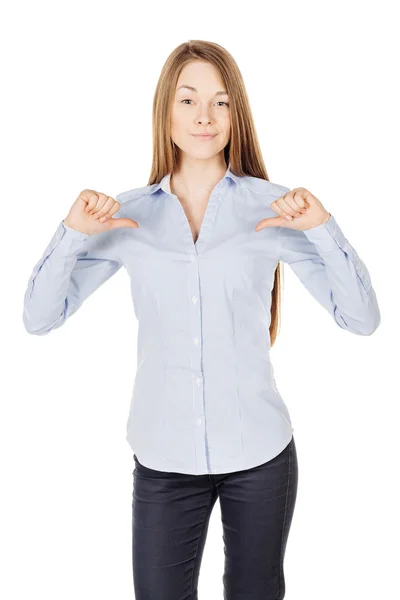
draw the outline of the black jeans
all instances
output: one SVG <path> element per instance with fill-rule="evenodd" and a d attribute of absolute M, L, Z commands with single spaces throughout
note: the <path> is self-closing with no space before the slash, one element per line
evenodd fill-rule
<path fill-rule="evenodd" d="M 211 512 L 217 498 L 219 498 L 222 519 L 225 562 L 223 577 L 224 600 L 283 600 L 285 593 L 283 561 L 297 494 L 298 474 L 296 447 L 293 436 L 287 447 L 273 459 L 253 468 L 225 474 L 198 475 L 164 472 L 148 468 L 141 464 L 135 454 L 134 482 L 132 498 L 132 556 L 135 600 L 198 600 L 197 588 L 201 561 Z"/>

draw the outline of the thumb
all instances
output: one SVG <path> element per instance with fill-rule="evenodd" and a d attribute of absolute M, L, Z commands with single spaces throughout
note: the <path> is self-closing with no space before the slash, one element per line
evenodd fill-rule
<path fill-rule="evenodd" d="M 127 218 L 112 218 L 108 220 L 109 226 L 110 229 L 114 229 L 124 227 L 132 228 L 136 228 L 139 227 L 138 223 L 135 221 L 131 219 Z"/>
<path fill-rule="evenodd" d="M 257 231 L 264 228 L 269 227 L 279 226 L 280 227 L 285 225 L 289 222 L 280 216 L 276 216 L 278 217 L 272 217 L 263 219 L 263 220 L 258 223 L 255 229 Z"/>

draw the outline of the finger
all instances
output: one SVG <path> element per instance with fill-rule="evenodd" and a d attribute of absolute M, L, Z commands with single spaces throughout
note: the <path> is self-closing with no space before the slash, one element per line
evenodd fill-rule
<path fill-rule="evenodd" d="M 107 200 L 106 201 L 101 207 L 100 203 L 96 208 L 94 214 L 93 212 L 94 219 L 99 220 L 108 213 L 110 209 L 114 206 L 114 199 L 106 196 Z"/>
<path fill-rule="evenodd" d="M 292 195 L 287 194 L 284 199 L 285 201 L 293 210 L 302 214 L 306 211 L 306 204 L 305 200 L 297 193 L 297 195 L 295 191 Z"/>
<path fill-rule="evenodd" d="M 85 212 L 90 213 L 91 210 L 94 209 L 98 201 L 99 196 L 96 192 L 91 190 L 87 195 L 87 204 L 85 208 Z"/>
<path fill-rule="evenodd" d="M 117 201 L 113 200 L 113 204 L 112 204 L 111 208 L 109 208 L 107 212 L 106 212 L 100 216 L 99 221 L 103 223 L 108 221 L 120 208 L 120 203 Z"/>
<path fill-rule="evenodd" d="M 89 215 L 90 214 L 94 214 L 98 212 L 104 205 L 108 198 L 105 194 L 97 192 L 96 191 L 97 200 L 96 202 L 90 203 L 91 208 L 87 211 Z"/>
<path fill-rule="evenodd" d="M 286 195 L 285 198 L 280 198 L 277 202 L 280 207 L 285 213 L 286 214 L 290 215 L 293 217 L 297 217 L 301 216 L 301 213 L 298 206 L 297 205 L 294 201 L 292 197 L 293 196 Z"/>
<path fill-rule="evenodd" d="M 258 223 L 254 231 L 258 231 L 266 227 L 281 226 L 282 226 L 286 223 L 283 223 L 282 217 L 278 216 L 276 217 L 269 217 L 265 219 L 264 219 Z"/>
<path fill-rule="evenodd" d="M 289 221 L 292 220 L 293 216 L 289 214 L 284 210 L 281 207 L 278 203 L 281 199 L 277 200 L 279 201 L 274 201 L 270 206 L 277 212 L 280 217 L 284 218 Z"/>
<path fill-rule="evenodd" d="M 123 227 L 136 228 L 140 227 L 138 223 L 132 219 L 126 218 L 117 218 L 115 219 L 109 219 L 106 224 L 108 228 L 113 229 Z"/>

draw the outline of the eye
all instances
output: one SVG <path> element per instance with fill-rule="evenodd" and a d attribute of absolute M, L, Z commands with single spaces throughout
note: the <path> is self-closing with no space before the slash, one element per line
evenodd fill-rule
<path fill-rule="evenodd" d="M 229 103 L 222 101 L 218 101 L 217 104 L 222 104 L 220 103 L 224 104 L 228 107 L 229 107 Z M 190 99 L 184 99 L 180 102 L 183 103 L 188 102 L 192 102 L 192 100 Z"/>

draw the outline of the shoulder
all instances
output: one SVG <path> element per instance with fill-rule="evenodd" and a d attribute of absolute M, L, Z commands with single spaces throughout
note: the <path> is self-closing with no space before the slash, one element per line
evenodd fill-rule
<path fill-rule="evenodd" d="M 154 185 L 149 185 L 135 188 L 125 191 L 119 193 L 115 196 L 115 200 L 116 200 L 121 204 L 125 203 L 132 200 L 136 200 L 141 198 L 144 196 L 150 195 L 153 191 L 156 188 L 157 184 L 152 184 Z"/>
<path fill-rule="evenodd" d="M 239 183 L 241 187 L 250 191 L 256 194 L 266 195 L 269 196 L 280 197 L 289 191 L 291 189 L 278 183 L 276 183 L 260 178 L 246 175 L 239 178 Z"/>

